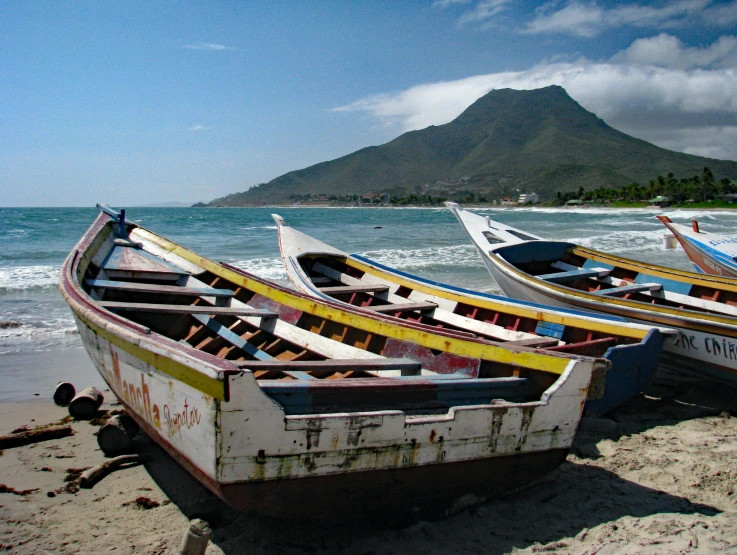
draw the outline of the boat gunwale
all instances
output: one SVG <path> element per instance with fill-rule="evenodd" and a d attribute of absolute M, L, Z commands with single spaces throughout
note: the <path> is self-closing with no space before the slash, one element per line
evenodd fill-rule
<path fill-rule="evenodd" d="M 566 302 L 576 302 L 570 299 L 579 299 L 587 305 L 597 305 L 596 311 L 602 311 L 601 306 L 612 307 L 603 310 L 607 312 L 613 309 L 619 308 L 618 315 L 624 315 L 647 322 L 652 321 L 667 327 L 684 327 L 683 322 L 688 322 L 688 327 L 704 332 L 711 333 L 717 328 L 721 335 L 726 330 L 730 336 L 737 337 L 737 318 L 728 316 L 720 316 L 716 314 L 677 308 L 612 297 L 603 298 L 599 296 L 577 289 L 558 284 L 547 282 L 517 268 L 512 264 L 491 250 L 486 256 L 491 262 L 518 282 L 524 283 L 540 292 L 551 291 L 555 293 L 557 297 L 565 297 Z M 632 312 L 638 313 L 633 316 Z"/>

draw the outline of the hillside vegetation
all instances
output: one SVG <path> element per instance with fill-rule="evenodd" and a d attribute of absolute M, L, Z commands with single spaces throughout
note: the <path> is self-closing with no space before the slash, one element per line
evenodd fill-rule
<path fill-rule="evenodd" d="M 289 173 L 245 191 L 210 201 L 209 206 L 256 206 L 337 199 L 347 202 L 369 195 L 383 195 L 383 199 L 434 198 L 490 200 L 525 192 L 537 192 L 543 200 L 553 200 L 557 191 L 574 189 L 619 188 L 635 182 L 646 182 L 657 174 L 696 175 L 708 166 L 717 178 L 737 179 L 737 162 L 711 159 L 667 150 L 617 131 L 573 100 L 562 87 L 551 86 L 531 91 L 495 90 L 480 98 L 451 123 L 406 133 L 383 145 L 365 148 L 343 157 Z"/>

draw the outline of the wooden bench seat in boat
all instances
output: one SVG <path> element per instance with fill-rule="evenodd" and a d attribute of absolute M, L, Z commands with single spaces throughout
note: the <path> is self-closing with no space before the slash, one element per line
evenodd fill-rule
<path fill-rule="evenodd" d="M 535 337 L 533 338 L 523 339 L 504 342 L 504 345 L 517 346 L 536 348 L 545 348 L 558 345 L 559 343 L 558 339 L 550 337 Z"/>
<path fill-rule="evenodd" d="M 376 358 L 374 359 L 336 359 L 301 361 L 272 359 L 268 361 L 263 360 L 257 361 L 246 361 L 236 363 L 238 367 L 252 370 L 297 371 L 312 372 L 316 376 L 331 374 L 335 372 L 360 371 L 366 371 L 399 370 L 405 372 L 421 372 L 421 363 L 402 358 Z"/>
<path fill-rule="evenodd" d="M 221 298 L 231 298 L 236 294 L 229 289 L 203 288 L 194 288 L 172 285 L 127 282 L 119 281 L 96 279 L 89 279 L 85 282 L 91 287 L 97 289 L 115 290 L 119 291 L 168 295 L 193 296 L 193 297 L 206 296 Z"/>
<path fill-rule="evenodd" d="M 228 307 L 197 305 L 180 305 L 145 303 L 137 303 L 110 301 L 98 301 L 97 304 L 103 308 L 110 310 L 121 310 L 178 314 L 195 314 L 218 315 L 249 316 L 272 318 L 277 317 L 278 314 L 269 310 L 261 309 L 255 309 L 248 307 Z"/>
<path fill-rule="evenodd" d="M 261 380 L 259 384 L 264 392 L 281 405 L 287 415 L 354 411 L 397 410 L 409 411 L 434 409 L 445 410 L 450 407 L 489 404 L 495 399 L 511 400 L 520 399 L 527 380 L 519 377 L 486 378 L 430 379 L 426 376 L 411 377 L 333 380 Z"/>
<path fill-rule="evenodd" d="M 369 306 L 360 307 L 362 308 L 376 312 L 384 313 L 385 312 L 399 312 L 419 310 L 430 310 L 438 307 L 437 303 L 429 302 L 412 302 L 414 303 L 396 304 L 392 304 Z"/>
<path fill-rule="evenodd" d="M 326 293 L 335 294 L 373 292 L 385 292 L 389 290 L 389 286 L 382 284 L 368 284 L 364 285 L 354 285 L 334 286 L 320 287 L 320 291 Z"/>
<path fill-rule="evenodd" d="M 645 291 L 650 291 L 661 290 L 663 286 L 659 283 L 639 283 L 637 284 L 622 286 L 599 290 L 591 293 L 603 296 L 622 296 L 627 294 Z"/>
<path fill-rule="evenodd" d="M 611 270 L 604 268 L 582 268 L 579 269 L 541 275 L 535 276 L 538 278 L 546 281 L 555 282 L 559 282 L 572 281 L 578 279 L 594 277 L 598 278 L 608 276 L 611 272 Z"/>
<path fill-rule="evenodd" d="M 143 250 L 130 246 L 115 245 L 101 264 L 101 269 L 105 271 L 107 277 L 122 279 L 145 279 L 161 281 L 176 281 L 191 274 L 189 272 L 154 255 Z"/>

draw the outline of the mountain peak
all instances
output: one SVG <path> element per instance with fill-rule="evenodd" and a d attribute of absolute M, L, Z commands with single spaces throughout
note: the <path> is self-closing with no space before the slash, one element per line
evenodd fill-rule
<path fill-rule="evenodd" d="M 570 97 L 564 88 L 554 85 L 534 90 L 496 89 L 479 98 L 452 122 L 406 133 L 383 145 L 366 148 L 340 158 L 288 173 L 262 186 L 212 201 L 210 205 L 248 206 L 296 202 L 304 199 L 368 194 L 413 195 L 465 199 L 457 196 L 471 194 L 489 199 L 515 195 L 516 191 L 537 191 L 543 199 L 554 197 L 555 192 L 584 188 L 621 187 L 634 181 L 644 183 L 660 174 L 693 175 L 710 166 L 716 178 L 737 176 L 737 162 L 715 160 L 666 150 L 613 129 Z"/>

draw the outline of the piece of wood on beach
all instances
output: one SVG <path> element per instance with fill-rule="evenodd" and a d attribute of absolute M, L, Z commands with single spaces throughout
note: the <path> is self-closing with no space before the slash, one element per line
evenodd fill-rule
<path fill-rule="evenodd" d="M 90 489 L 99 481 L 113 471 L 120 468 L 124 465 L 136 465 L 145 461 L 139 454 L 130 454 L 128 455 L 122 455 L 108 460 L 101 464 L 84 471 L 79 478 L 79 486 L 86 489 Z"/>
<path fill-rule="evenodd" d="M 138 426 L 132 420 L 128 415 L 119 414 L 111 417 L 105 422 L 98 432 L 97 437 L 98 444 L 105 455 L 112 456 L 130 452 L 133 446 L 132 440 L 138 430 Z"/>
<path fill-rule="evenodd" d="M 4 449 L 16 447 L 47 440 L 53 439 L 57 439 L 70 436 L 74 433 L 71 426 L 55 426 L 31 430 L 0 436 L 0 449 Z"/>
<path fill-rule="evenodd" d="M 59 382 L 54 390 L 53 399 L 56 405 L 61 406 L 68 406 L 76 394 L 76 390 L 72 384 L 68 382 Z"/>
<path fill-rule="evenodd" d="M 201 519 L 193 519 L 183 537 L 179 553 L 181 555 L 204 555 L 212 533 L 212 531 L 208 523 Z"/>
<path fill-rule="evenodd" d="M 100 391 L 93 387 L 89 387 L 82 390 L 73 398 L 68 407 L 69 413 L 73 418 L 88 420 L 96 416 L 97 412 L 102 404 L 104 397 Z"/>

